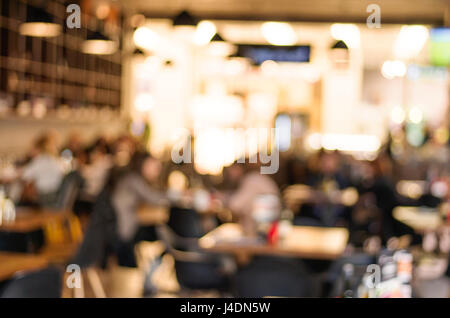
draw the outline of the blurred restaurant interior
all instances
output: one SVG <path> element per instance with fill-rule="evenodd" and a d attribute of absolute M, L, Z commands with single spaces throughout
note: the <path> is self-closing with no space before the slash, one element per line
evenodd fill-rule
<path fill-rule="evenodd" d="M 446 0 L 225 0 L 0 0 L 0 298 L 128 298 L 195 297 L 450 298 L 450 79 L 450 1 Z"/>

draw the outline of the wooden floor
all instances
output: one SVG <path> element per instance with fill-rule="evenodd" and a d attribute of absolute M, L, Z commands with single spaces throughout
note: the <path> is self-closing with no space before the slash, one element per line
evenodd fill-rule
<path fill-rule="evenodd" d="M 132 268 L 120 267 L 112 261 L 108 266 L 107 270 L 96 269 L 105 292 L 107 298 L 140 298 L 145 297 L 164 298 L 185 297 L 189 298 L 204 297 L 210 298 L 221 296 L 217 291 L 208 291 L 204 292 L 180 290 L 176 277 L 173 258 L 169 255 L 164 255 L 156 269 L 151 275 L 147 275 L 146 273 L 156 258 L 161 255 L 162 247 L 159 243 L 143 243 L 139 245 L 138 258 L 139 268 Z M 83 274 L 83 281 L 84 297 L 89 298 L 95 298 L 96 295 L 85 272 Z M 64 285 L 63 294 L 63 298 L 69 298 L 74 296 L 74 292 Z M 156 292 L 149 293 L 144 286 L 148 286 L 148 276 L 153 287 Z"/>
<path fill-rule="evenodd" d="M 112 261 L 107 270 L 96 270 L 99 276 L 107 298 L 140 298 L 144 297 L 161 298 L 175 298 L 179 297 L 188 298 L 196 298 L 198 297 L 207 298 L 224 297 L 216 291 L 192 291 L 180 290 L 176 277 L 173 258 L 167 254 L 163 256 L 160 263 L 150 276 L 146 273 L 153 263 L 161 254 L 164 249 L 160 242 L 150 243 L 146 242 L 139 245 L 137 251 L 139 268 L 126 268 L 117 266 Z M 450 278 L 442 278 L 417 281 L 414 287 L 418 297 L 424 298 L 433 297 L 443 298 L 450 297 Z M 83 277 L 85 298 L 95 298 L 95 293 L 90 285 L 86 275 L 84 273 Z M 144 286 L 148 286 L 148 280 L 146 283 L 146 277 L 150 277 L 151 284 L 157 292 L 147 293 Z M 64 287 L 63 297 L 73 297 L 73 292 L 66 287 Z"/>

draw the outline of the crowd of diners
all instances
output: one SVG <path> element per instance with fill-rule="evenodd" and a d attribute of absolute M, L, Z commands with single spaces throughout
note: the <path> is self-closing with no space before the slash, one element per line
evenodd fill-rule
<path fill-rule="evenodd" d="M 404 205 L 436 207 L 449 197 L 435 197 L 428 191 L 416 199 L 405 197 L 397 192 L 395 185 L 400 178 L 408 178 L 408 172 L 417 174 L 417 166 L 397 159 L 389 150 L 388 145 L 382 148 L 374 160 L 356 160 L 352 156 L 335 151 L 320 150 L 308 155 L 289 153 L 281 154 L 279 171 L 272 176 L 259 173 L 260 163 L 234 164 L 225 168 L 221 176 L 198 175 L 193 164 L 175 164 L 169 160 L 158 160 L 150 154 L 139 140 L 129 135 L 124 135 L 114 139 L 101 137 L 86 145 L 76 132 L 69 136 L 64 144 L 59 144 L 61 137 L 54 132 L 45 132 L 36 139 L 26 156 L 14 162 L 16 172 L 13 178 L 2 181 L 18 206 L 35 206 L 52 209 L 55 205 L 55 200 L 67 173 L 75 173 L 82 180 L 72 211 L 84 220 L 85 237 L 80 250 L 74 261 L 86 265 L 99 261 L 107 252 L 117 257 L 120 265 L 135 267 L 134 245 L 143 240 L 155 241 L 159 239 L 154 227 L 140 227 L 136 213 L 141 204 L 170 208 L 175 203 L 167 191 L 169 175 L 174 171 L 183 172 L 191 186 L 200 184 L 202 188 L 213 194 L 222 207 L 229 209 L 233 215 L 232 219 L 242 223 L 245 228 L 251 228 L 253 220 L 251 213 L 252 202 L 259 195 L 268 194 L 277 196 L 283 209 L 291 209 L 294 225 L 308 225 L 330 227 L 345 227 L 350 231 L 349 248 L 362 253 L 374 253 L 388 246 L 394 246 L 406 238 L 408 245 L 421 245 L 422 237 L 409 227 L 393 218 L 393 208 Z M 292 185 L 302 184 L 316 190 L 314 197 L 299 205 L 290 205 L 284 200 L 283 191 Z M 450 178 L 448 162 L 443 164 L 429 162 L 425 164 L 420 177 L 431 182 L 433 178 Z M 354 189 L 358 196 L 351 204 L 336 204 L 326 196 L 336 190 Z M 319 261 L 305 262 L 311 272 L 327 271 L 334 267 Z M 92 224 L 107 220 L 109 215 L 115 224 L 105 232 L 92 229 Z M 101 235 L 107 235 L 112 245 L 97 245 L 93 249 L 89 243 L 101 241 Z M 406 175 L 399 176 L 399 170 L 406 171 Z M 219 225 L 223 220 L 217 219 Z"/>

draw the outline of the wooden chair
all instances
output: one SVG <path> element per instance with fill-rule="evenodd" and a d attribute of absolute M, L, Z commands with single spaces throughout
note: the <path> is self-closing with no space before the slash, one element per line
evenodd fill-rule
<path fill-rule="evenodd" d="M 44 234 L 46 245 L 41 249 L 40 254 L 46 258 L 50 264 L 65 266 L 75 254 L 83 238 L 83 233 L 81 223 L 78 217 L 72 214 L 68 214 L 67 216 L 56 221 L 50 222 L 44 227 Z M 66 287 L 63 292 L 64 297 L 85 298 L 85 289 L 83 276 L 85 275 L 94 293 L 95 297 L 100 298 L 105 298 L 106 294 L 97 269 L 93 268 L 87 268 L 82 272 L 81 283 L 81 288 L 74 288 L 72 293 L 68 292 Z M 68 277 L 68 273 L 65 273 L 64 282 L 65 284 Z"/>
<path fill-rule="evenodd" d="M 46 243 L 39 253 L 47 258 L 50 263 L 58 265 L 66 264 L 75 252 L 82 239 L 83 235 L 80 222 L 77 216 L 69 214 L 63 218 L 50 222 L 44 227 L 44 235 Z"/>

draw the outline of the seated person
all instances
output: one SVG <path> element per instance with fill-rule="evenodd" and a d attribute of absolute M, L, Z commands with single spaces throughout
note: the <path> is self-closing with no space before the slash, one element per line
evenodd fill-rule
<path fill-rule="evenodd" d="M 250 234 L 255 232 L 255 222 L 252 215 L 253 209 L 253 205 L 256 199 L 262 195 L 274 195 L 279 197 L 280 193 L 277 185 L 273 179 L 267 175 L 260 174 L 257 164 L 246 165 L 247 167 L 243 164 L 236 163 L 227 170 L 229 177 L 233 183 L 237 184 L 236 190 L 227 196 L 225 203 L 228 207 L 236 216 L 243 226 L 245 231 Z"/>
<path fill-rule="evenodd" d="M 143 238 L 148 233 L 143 233 L 138 221 L 137 210 L 140 204 L 145 203 L 160 206 L 167 206 L 169 202 L 166 195 L 152 187 L 150 183 L 155 182 L 159 175 L 161 168 L 160 162 L 146 153 L 136 152 L 126 167 L 112 169 L 109 179 L 94 205 L 92 214 L 82 243 L 77 254 L 72 262 L 84 267 L 94 265 L 105 261 L 108 253 L 112 251 L 117 255 L 119 266 L 137 267 L 134 251 L 134 245 L 139 241 L 149 239 Z"/>
<path fill-rule="evenodd" d="M 156 183 L 161 171 L 161 163 L 146 153 L 137 152 L 132 158 L 127 168 L 120 172 L 118 176 L 112 176 L 112 183 L 108 184 L 111 188 L 111 202 L 116 216 L 117 224 L 117 232 L 119 243 L 118 252 L 121 265 L 135 267 L 134 253 L 133 248 L 135 242 L 139 241 L 141 236 L 146 236 L 138 230 L 140 230 L 137 215 L 137 210 L 140 204 L 145 203 L 158 206 L 169 206 L 169 201 L 165 194 L 152 187 L 150 183 Z"/>
<path fill-rule="evenodd" d="M 87 156 L 87 162 L 79 168 L 84 182 L 79 198 L 75 205 L 75 212 L 79 214 L 90 214 L 94 203 L 104 186 L 109 176 L 109 174 L 113 164 L 111 156 L 105 151 L 100 139 L 97 141 L 90 147 L 86 150 Z"/>
<path fill-rule="evenodd" d="M 51 205 L 55 202 L 60 185 L 64 176 L 63 168 L 57 156 L 57 150 L 55 136 L 49 133 L 47 133 L 37 140 L 35 147 L 36 153 L 29 163 L 24 166 L 21 175 L 22 180 L 29 184 L 33 184 L 37 193 L 40 205 L 45 206 Z"/>

